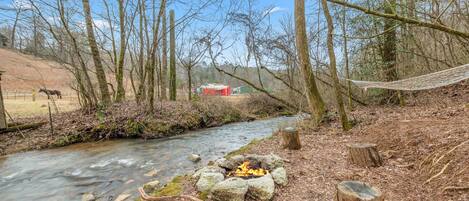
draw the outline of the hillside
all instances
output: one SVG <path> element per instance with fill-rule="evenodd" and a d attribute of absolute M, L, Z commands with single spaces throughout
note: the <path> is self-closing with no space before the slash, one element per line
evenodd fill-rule
<path fill-rule="evenodd" d="M 0 70 L 6 71 L 2 77 L 2 89 L 7 92 L 17 91 L 22 92 L 28 92 L 34 89 L 38 89 L 44 86 L 51 89 L 56 89 L 64 91 L 70 91 L 70 85 L 72 78 L 70 73 L 55 62 L 28 55 L 5 49 L 0 49 Z"/>

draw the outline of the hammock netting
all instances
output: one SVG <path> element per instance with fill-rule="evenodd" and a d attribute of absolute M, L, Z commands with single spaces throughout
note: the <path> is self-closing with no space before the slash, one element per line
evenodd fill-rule
<path fill-rule="evenodd" d="M 361 88 L 365 88 L 365 90 L 369 88 L 377 88 L 397 90 L 422 90 L 435 88 L 450 85 L 464 80 L 469 79 L 469 63 L 464 65 L 460 66 L 441 71 L 419 76 L 396 81 L 388 82 L 361 81 L 357 80 L 349 80 L 356 85 Z"/>

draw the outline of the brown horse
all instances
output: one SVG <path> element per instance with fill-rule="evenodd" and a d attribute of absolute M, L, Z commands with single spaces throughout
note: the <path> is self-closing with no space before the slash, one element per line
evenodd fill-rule
<path fill-rule="evenodd" d="M 52 90 L 44 89 L 40 89 L 39 92 L 40 93 L 42 92 L 46 94 L 49 100 L 51 95 L 56 95 L 58 99 L 62 99 L 62 96 L 60 91 L 58 90 Z"/>

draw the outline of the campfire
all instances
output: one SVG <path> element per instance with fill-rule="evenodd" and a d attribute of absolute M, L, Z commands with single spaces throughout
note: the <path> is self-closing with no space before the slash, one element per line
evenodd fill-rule
<path fill-rule="evenodd" d="M 228 173 L 228 176 L 243 177 L 260 177 L 265 175 L 269 172 L 268 171 L 255 165 L 251 165 L 250 161 L 245 161 L 240 165 L 238 166 L 236 170 L 233 171 Z"/>
<path fill-rule="evenodd" d="M 209 192 L 210 200 L 246 200 L 272 200 L 275 193 L 275 185 L 286 186 L 288 181 L 283 159 L 278 156 L 273 154 L 265 155 L 247 154 L 249 155 L 237 155 L 226 158 L 220 158 L 210 165 L 200 169 L 195 172 L 192 177 L 197 179 L 195 186 L 198 192 L 203 193 Z"/>

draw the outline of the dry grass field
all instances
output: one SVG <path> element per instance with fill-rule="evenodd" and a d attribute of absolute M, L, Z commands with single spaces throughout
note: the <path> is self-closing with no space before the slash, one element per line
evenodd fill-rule
<path fill-rule="evenodd" d="M 26 97 L 26 99 L 22 97 L 18 97 L 16 100 L 11 98 L 4 99 L 5 108 L 7 112 L 11 115 L 13 119 L 29 117 L 42 116 L 48 115 L 48 108 L 47 106 L 49 101 L 51 107 L 51 112 L 55 113 L 54 104 L 45 97 L 37 97 L 34 102 L 31 97 Z M 71 111 L 79 108 L 79 106 L 77 98 L 72 96 L 73 97 L 63 97 L 63 99 L 54 99 L 57 106 L 58 111 L 61 112 Z"/>

